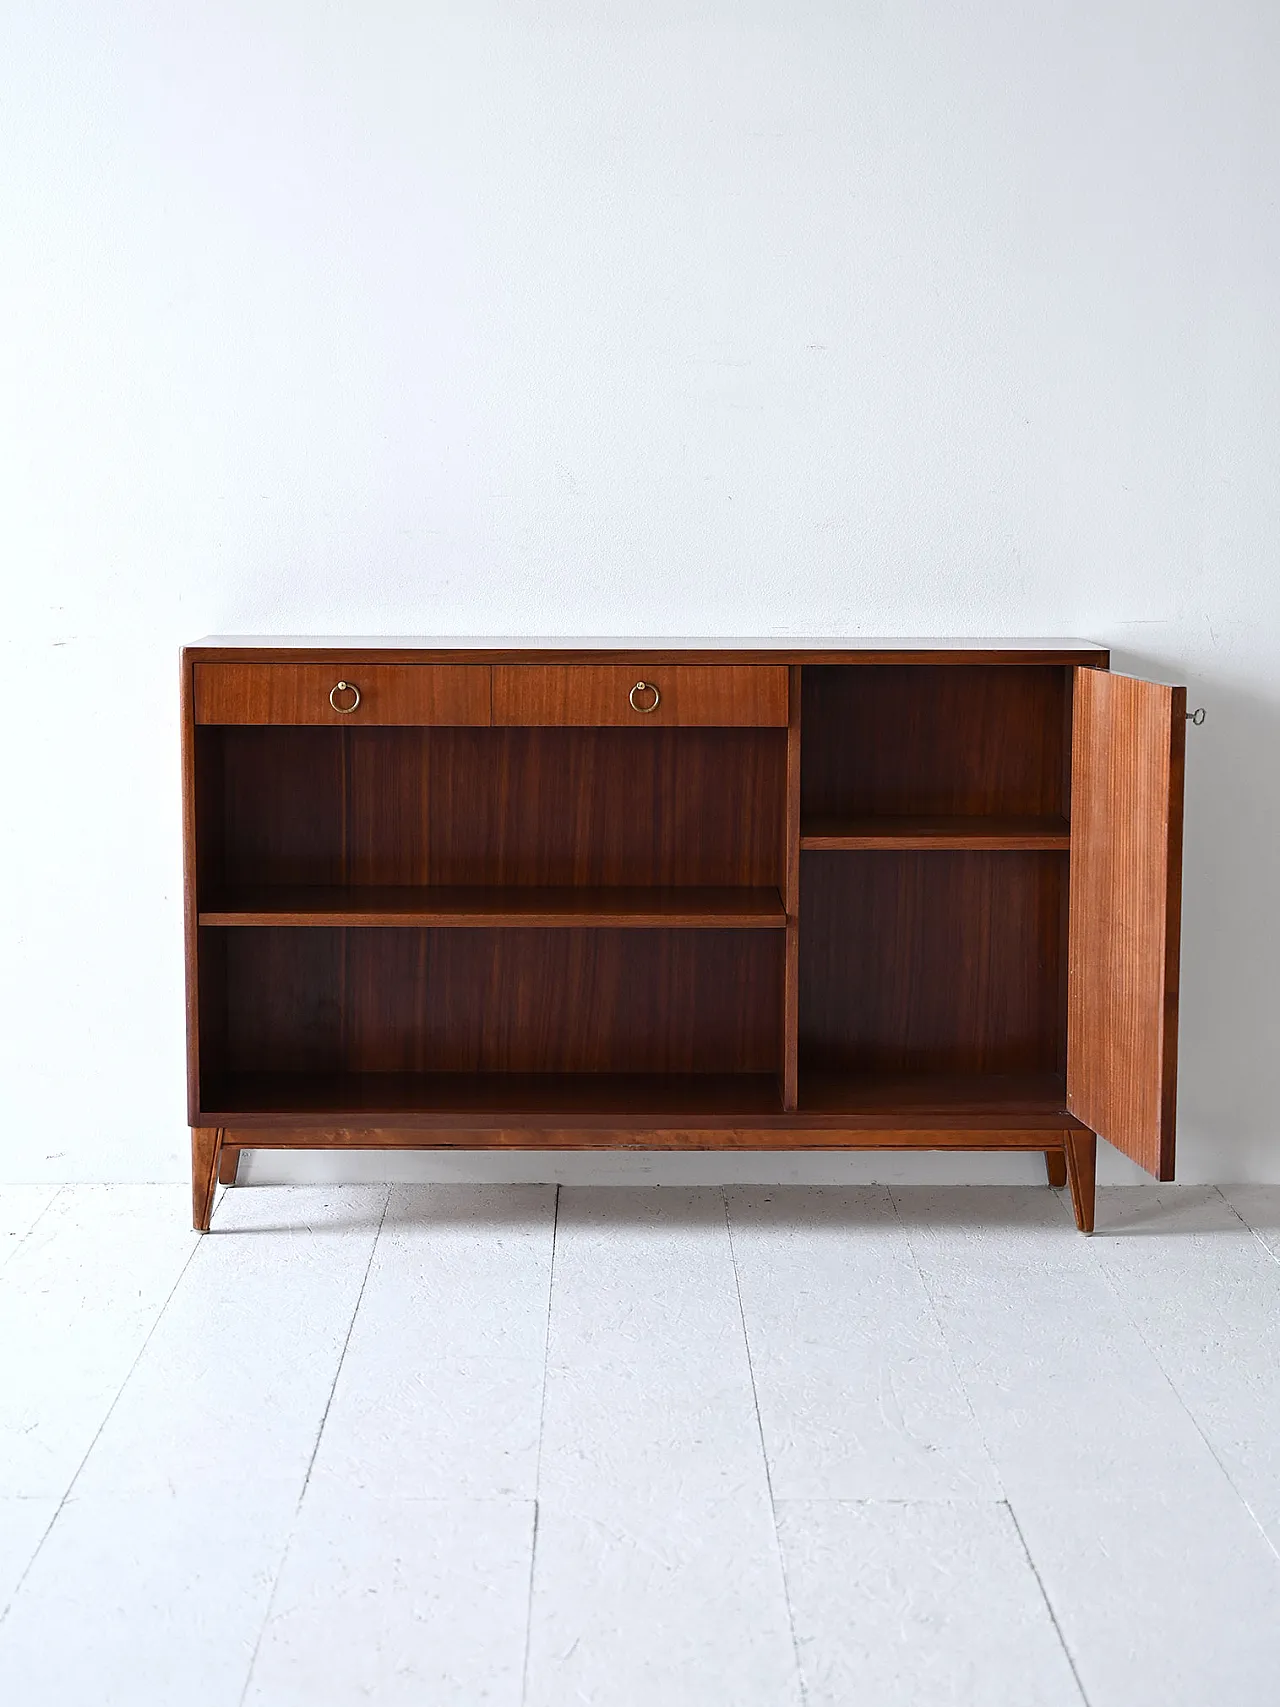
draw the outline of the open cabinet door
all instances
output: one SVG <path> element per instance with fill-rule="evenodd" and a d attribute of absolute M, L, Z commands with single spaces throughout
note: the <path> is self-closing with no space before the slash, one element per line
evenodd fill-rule
<path fill-rule="evenodd" d="M 1067 1104 L 1073 1115 L 1159 1179 L 1173 1178 L 1186 692 L 1092 668 L 1076 669 L 1073 712 L 1068 997 Z"/>

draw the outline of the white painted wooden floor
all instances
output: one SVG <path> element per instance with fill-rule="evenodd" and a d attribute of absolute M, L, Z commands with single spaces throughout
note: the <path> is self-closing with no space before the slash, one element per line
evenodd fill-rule
<path fill-rule="evenodd" d="M 1265 1707 L 1280 1688 L 1280 1187 L 1118 1189 L 1101 1193 L 1096 1237 L 1077 1236 L 1066 1203 L 1048 1189 L 932 1188 L 661 1190 L 457 1186 L 237 1189 L 222 1196 L 209 1238 L 188 1232 L 185 1188 L 0 1187 L 0 1700 L 15 1707 L 436 1707 L 575 1707 L 989 1707 Z"/>

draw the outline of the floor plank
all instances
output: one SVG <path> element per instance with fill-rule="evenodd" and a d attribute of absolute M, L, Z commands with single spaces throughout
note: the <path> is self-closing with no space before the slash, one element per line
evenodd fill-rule
<path fill-rule="evenodd" d="M 532 1502 L 388 1499 L 349 1487 L 309 1488 L 277 1587 L 245 1699 L 246 1707 L 343 1707 L 365 1700 L 383 1707 L 461 1707 L 519 1707 L 522 1695 L 533 1524 Z"/>
<path fill-rule="evenodd" d="M 1058 1193 L 1030 1188 L 894 1188 L 904 1225 L 986 1443 L 1006 1492 L 1150 1491 L 1174 1486 L 1216 1492 L 1223 1480 L 1221 1469 L 1147 1346 L 1105 1280 Z"/>
<path fill-rule="evenodd" d="M 735 1188 L 727 1193 L 736 1265 L 774 1498 L 778 1499 L 878 1499 L 1001 1498 L 1001 1488 L 887 1189 L 870 1187 L 845 1189 Z"/>
<path fill-rule="evenodd" d="M 352 1188 L 271 1188 L 226 1192 L 215 1219 L 85 1464 L 75 1489 L 83 1497 L 168 1490 L 176 1496 L 236 1497 L 247 1484 L 282 1482 L 299 1498 L 335 1382 L 387 1198 L 387 1187 Z"/>
<path fill-rule="evenodd" d="M 1160 1492 L 1137 1494 L 1080 1493 L 1069 1499 L 1015 1498 L 1015 1513 L 1092 1707 L 1204 1707 L 1208 1704 L 1260 1704 L 1274 1699 L 1280 1669 L 1280 1564 L 1241 1503 L 1227 1487 L 1212 1495 L 1172 1486 Z"/>
<path fill-rule="evenodd" d="M 333 1385 L 387 1197 L 386 1188 L 328 1191 L 303 1189 L 227 1193 L 135 1367 L 0 1629 L 0 1684 L 10 1679 L 16 1692 L 0 1699 L 29 1700 L 33 1679 L 47 1677 L 48 1700 L 146 1707 L 182 1700 L 185 1707 L 233 1707 L 239 1702 Z"/>
<path fill-rule="evenodd" d="M 67 1186 L 37 1220 L 0 1278 L 0 1494 L 57 1497 L 64 1495 L 199 1240 L 190 1228 L 189 1195 L 181 1185 Z"/>
<path fill-rule="evenodd" d="M 1100 1197 L 1106 1228 L 1090 1242 L 1090 1253 L 1235 1486 L 1275 1545 L 1280 1550 L 1280 1265 L 1215 1187 L 1163 1185 L 1158 1187 L 1110 1188 Z M 1251 1206 L 1256 1219 L 1267 1219 L 1256 1197 Z"/>
<path fill-rule="evenodd" d="M 313 1469 L 314 1483 L 343 1485 L 383 1496 L 442 1500 L 534 1497 L 546 1358 L 547 1319 L 556 1195 L 551 1187 L 395 1187 Z"/>
<path fill-rule="evenodd" d="M 614 1508 L 598 1495 L 592 1509 L 556 1501 L 539 1505 L 526 1707 L 564 1707 L 564 1703 L 605 1703 L 613 1707 L 800 1707 L 798 1677 L 770 1508 L 762 1496 L 740 1494 L 722 1499 L 630 1500 Z"/>
<path fill-rule="evenodd" d="M 612 1706 L 783 1707 L 798 1700 L 798 1682 L 722 1194 L 716 1191 L 562 1190 L 557 1233 L 529 1653 L 528 1701 L 534 1706 L 608 1700 Z"/>
<path fill-rule="evenodd" d="M 64 1504 L 0 1630 L 0 1701 L 96 1707 L 238 1707 L 296 1504 L 297 1494 L 281 1483 L 258 1482 L 250 1497 L 232 1498 L 161 1492 L 71 1498 Z"/>
<path fill-rule="evenodd" d="M 723 1199 L 718 1191 L 584 1189 L 561 1191 L 551 1312 L 540 1496 L 599 1513 L 623 1503 L 656 1506 L 682 1500 L 707 1501 L 742 1494 L 756 1499 L 768 1491 Z"/>
<path fill-rule="evenodd" d="M 988 1502 L 859 1503 L 823 1501 L 781 1503 L 779 1522 L 807 1707 L 847 1707 L 851 1703 L 875 1703 L 877 1707 L 1086 1707 L 1007 1504 Z"/>

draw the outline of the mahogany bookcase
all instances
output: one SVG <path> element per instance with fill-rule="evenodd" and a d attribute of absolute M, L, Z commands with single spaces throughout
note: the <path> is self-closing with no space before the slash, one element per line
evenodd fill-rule
<path fill-rule="evenodd" d="M 516 643 L 223 639 L 185 649 L 182 660 L 189 1092 L 195 1226 L 207 1228 L 216 1180 L 232 1183 L 244 1147 L 1042 1150 L 1052 1184 L 1070 1184 L 1078 1226 L 1092 1229 L 1097 1133 L 1163 1180 L 1173 1168 L 1185 691 L 1110 673 L 1107 651 L 1080 641 Z"/>

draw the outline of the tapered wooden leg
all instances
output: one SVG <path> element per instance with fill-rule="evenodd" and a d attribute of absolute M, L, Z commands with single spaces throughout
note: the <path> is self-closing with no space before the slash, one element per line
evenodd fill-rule
<path fill-rule="evenodd" d="M 1097 1137 L 1093 1132 L 1073 1132 L 1065 1134 L 1067 1171 L 1076 1223 L 1079 1230 L 1090 1234 L 1094 1229 L 1096 1158 Z"/>
<path fill-rule="evenodd" d="M 1045 1152 L 1045 1163 L 1049 1187 L 1062 1190 L 1067 1184 L 1067 1163 L 1065 1151 L 1051 1150 Z"/>
<path fill-rule="evenodd" d="M 192 1153 L 192 1203 L 193 1225 L 196 1231 L 208 1231 L 215 1187 L 218 1177 L 220 1152 L 223 1129 L 193 1127 L 191 1131 Z"/>
<path fill-rule="evenodd" d="M 218 1172 L 218 1182 L 225 1186 L 233 1186 L 236 1182 L 241 1151 L 238 1146 L 224 1143 L 220 1149 L 220 1158 Z"/>

